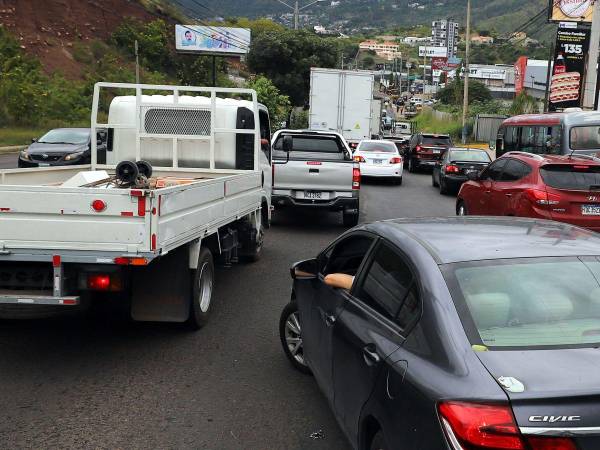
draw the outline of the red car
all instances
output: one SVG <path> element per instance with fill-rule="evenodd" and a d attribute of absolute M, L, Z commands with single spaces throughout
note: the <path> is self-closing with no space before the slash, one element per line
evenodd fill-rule
<path fill-rule="evenodd" d="M 509 152 L 496 160 L 480 173 L 468 174 L 469 180 L 463 184 L 457 197 L 456 215 L 476 215 L 515 216 L 547 219 L 564 222 L 600 232 L 600 159 L 584 155 L 541 155 L 519 152 Z"/>

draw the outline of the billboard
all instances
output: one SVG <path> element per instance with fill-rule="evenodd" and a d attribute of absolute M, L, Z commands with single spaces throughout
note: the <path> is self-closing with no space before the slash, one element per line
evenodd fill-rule
<path fill-rule="evenodd" d="M 585 61 L 589 46 L 590 36 L 590 31 L 586 29 L 571 30 L 565 29 L 558 29 L 555 48 L 554 63 L 550 87 L 549 98 L 549 110 L 554 111 L 565 108 L 581 106 L 583 81 L 585 69 Z"/>
<path fill-rule="evenodd" d="M 550 15 L 549 20 L 555 22 L 576 22 L 591 23 L 593 11 L 593 4 L 592 0 L 550 0 L 550 8 L 549 6 Z"/>
<path fill-rule="evenodd" d="M 515 93 L 516 95 L 520 94 L 523 90 L 525 81 L 527 64 L 528 58 L 524 56 L 519 57 L 514 66 L 515 76 Z"/>
<path fill-rule="evenodd" d="M 448 64 L 448 58 L 446 57 L 432 57 L 431 60 L 431 66 L 434 71 L 437 70 L 443 70 Z"/>
<path fill-rule="evenodd" d="M 176 50 L 181 52 L 198 53 L 216 55 L 244 55 L 248 53 L 251 39 L 250 29 L 240 28 L 209 26 L 181 25 L 177 24 L 175 28 Z"/>
<path fill-rule="evenodd" d="M 421 57 L 425 56 L 430 57 L 446 57 L 447 55 L 447 47 L 441 47 L 423 46 L 419 46 L 419 56 Z"/>
<path fill-rule="evenodd" d="M 506 76 L 506 69 L 501 67 L 475 67 L 469 66 L 469 77 L 472 78 L 489 79 L 504 80 Z"/>

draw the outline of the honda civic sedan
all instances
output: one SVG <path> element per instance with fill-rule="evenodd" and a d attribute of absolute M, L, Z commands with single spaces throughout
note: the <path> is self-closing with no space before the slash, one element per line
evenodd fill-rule
<path fill-rule="evenodd" d="M 474 217 L 383 221 L 357 227 L 342 235 L 315 258 L 292 265 L 293 284 L 291 302 L 284 308 L 280 322 L 281 341 L 286 355 L 296 369 L 313 374 L 353 449 L 423 450 L 449 449 L 596 450 L 600 447 L 600 235 L 563 223 L 531 219 Z"/>

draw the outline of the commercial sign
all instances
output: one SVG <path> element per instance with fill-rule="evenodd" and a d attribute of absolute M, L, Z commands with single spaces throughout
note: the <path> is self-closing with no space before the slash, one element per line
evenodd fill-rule
<path fill-rule="evenodd" d="M 554 111 L 565 108 L 581 106 L 583 81 L 585 68 L 585 59 L 589 48 L 590 34 L 589 30 L 585 29 L 574 30 L 558 29 L 555 49 L 553 73 L 551 80 L 549 98 L 549 110 Z"/>
<path fill-rule="evenodd" d="M 593 11 L 593 4 L 592 0 L 550 0 L 550 18 L 549 16 L 550 21 L 559 22 L 584 22 L 591 23 Z"/>
<path fill-rule="evenodd" d="M 447 47 L 420 46 L 419 47 L 419 56 L 421 57 L 425 56 L 430 57 L 446 57 L 447 55 Z"/>
<path fill-rule="evenodd" d="M 453 71 L 457 69 L 461 64 L 462 63 L 462 59 L 457 57 L 449 57 L 448 59 L 447 57 L 447 62 L 446 66 L 442 68 L 442 70 L 447 71 Z"/>
<path fill-rule="evenodd" d="M 432 57 L 431 60 L 431 68 L 434 70 L 443 70 L 443 68 L 447 66 L 448 61 L 448 57 Z"/>
<path fill-rule="evenodd" d="M 527 64 L 528 58 L 524 56 L 519 57 L 514 66 L 515 76 L 515 92 L 518 96 L 523 90 L 525 81 Z"/>
<path fill-rule="evenodd" d="M 469 78 L 493 79 L 504 80 L 506 73 L 506 68 L 497 67 L 472 67 L 472 65 L 469 69 Z"/>
<path fill-rule="evenodd" d="M 217 55 L 247 55 L 250 44 L 251 36 L 249 29 L 241 28 L 210 26 L 179 25 L 175 25 L 176 51 Z"/>

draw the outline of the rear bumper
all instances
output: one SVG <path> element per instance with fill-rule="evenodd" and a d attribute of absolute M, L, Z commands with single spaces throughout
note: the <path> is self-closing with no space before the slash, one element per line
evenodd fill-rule
<path fill-rule="evenodd" d="M 397 164 L 386 166 L 361 164 L 360 168 L 361 172 L 361 176 L 374 177 L 402 177 L 403 169 L 403 164 Z"/>
<path fill-rule="evenodd" d="M 455 189 L 459 189 L 462 185 L 462 184 L 468 180 L 469 179 L 465 176 L 461 175 L 442 175 L 445 184 L 449 187 Z"/>
<path fill-rule="evenodd" d="M 276 209 L 280 208 L 299 207 L 327 209 L 333 211 L 338 211 L 350 209 L 358 209 L 359 201 L 359 197 L 340 197 L 329 200 L 310 200 L 298 199 L 285 195 L 272 195 L 272 204 Z"/>

